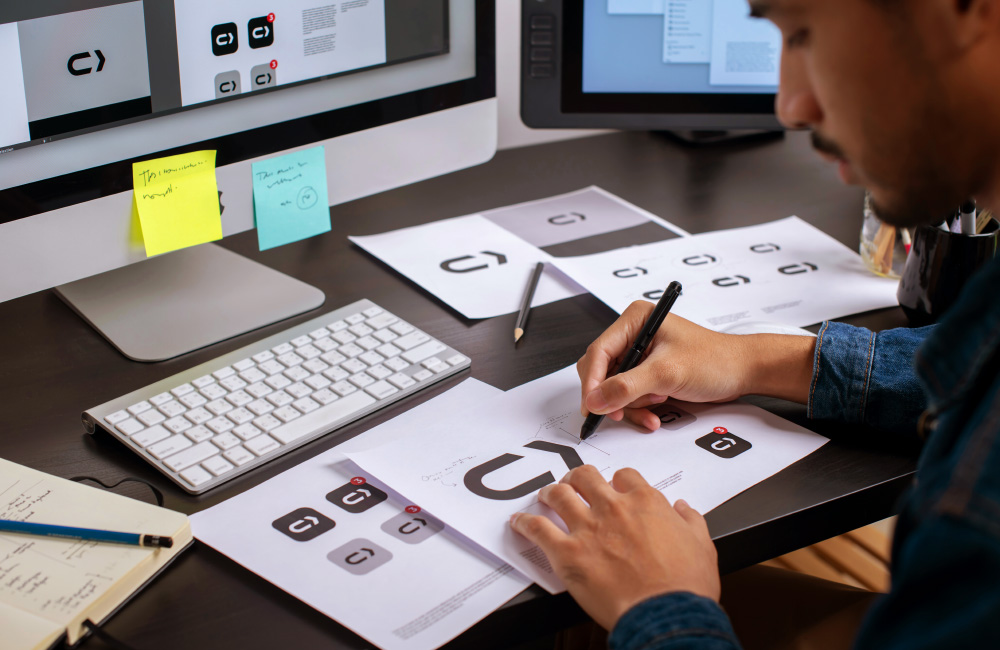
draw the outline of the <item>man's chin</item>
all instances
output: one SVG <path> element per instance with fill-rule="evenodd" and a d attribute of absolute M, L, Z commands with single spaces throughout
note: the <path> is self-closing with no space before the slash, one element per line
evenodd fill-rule
<path fill-rule="evenodd" d="M 933 226 L 941 222 L 947 210 L 939 210 L 925 202 L 898 200 L 889 200 L 879 196 L 877 192 L 871 192 L 871 205 L 877 217 L 884 222 L 895 227 L 912 228 L 922 225 Z"/>

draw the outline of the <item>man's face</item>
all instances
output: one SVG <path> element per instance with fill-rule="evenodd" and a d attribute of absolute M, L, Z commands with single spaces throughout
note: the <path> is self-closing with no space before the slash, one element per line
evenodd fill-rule
<path fill-rule="evenodd" d="M 954 47 L 934 41 L 936 13 L 946 4 L 935 0 L 913 2 L 899 0 L 749 0 L 753 13 L 772 19 L 782 32 L 784 42 L 777 108 L 779 119 L 788 126 L 812 128 L 814 145 L 827 158 L 835 162 L 843 182 L 863 185 L 871 191 L 877 212 L 887 222 L 903 226 L 936 223 L 985 185 L 995 157 L 979 135 L 975 117 L 983 110 L 963 103 L 962 94 L 968 82 L 964 56 Z"/>

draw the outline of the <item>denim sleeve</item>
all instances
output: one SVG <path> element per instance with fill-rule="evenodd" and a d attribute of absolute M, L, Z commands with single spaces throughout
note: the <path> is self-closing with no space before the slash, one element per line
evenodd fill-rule
<path fill-rule="evenodd" d="M 612 631 L 608 643 L 610 650 L 738 650 L 740 646 L 728 618 L 719 605 L 712 600 L 686 592 L 678 592 L 651 598 L 631 608 L 618 622 Z"/>
<path fill-rule="evenodd" d="M 915 372 L 914 361 L 916 351 L 935 326 L 912 329 L 901 328 L 875 333 L 866 329 L 835 322 L 824 322 L 819 332 L 815 352 L 813 375 L 808 402 L 809 418 L 836 420 L 847 423 L 862 424 L 878 429 L 911 436 L 916 435 L 916 424 L 927 403 L 927 399 Z"/>

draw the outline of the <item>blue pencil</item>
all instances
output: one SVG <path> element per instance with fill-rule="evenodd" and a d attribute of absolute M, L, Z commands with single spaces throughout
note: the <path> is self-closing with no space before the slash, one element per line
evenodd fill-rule
<path fill-rule="evenodd" d="M 68 538 L 89 541 L 96 541 L 139 546 L 171 548 L 173 544 L 172 538 L 165 536 L 118 532 L 65 526 L 16 521 L 0 519 L 0 533 L 11 533 Z"/>

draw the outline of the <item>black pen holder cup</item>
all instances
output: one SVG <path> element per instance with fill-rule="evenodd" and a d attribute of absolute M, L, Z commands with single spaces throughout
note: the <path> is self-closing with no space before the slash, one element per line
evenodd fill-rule
<path fill-rule="evenodd" d="M 897 292 L 898 302 L 912 325 L 919 326 L 935 323 L 957 299 L 969 278 L 996 256 L 1000 237 L 1000 223 L 992 218 L 981 233 L 976 235 L 965 235 L 947 232 L 937 227 L 921 226 L 915 230 L 911 251 L 907 257 Z"/>

